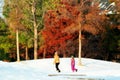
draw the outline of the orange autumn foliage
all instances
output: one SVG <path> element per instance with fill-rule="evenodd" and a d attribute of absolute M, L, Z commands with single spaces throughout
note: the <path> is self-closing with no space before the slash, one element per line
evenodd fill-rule
<path fill-rule="evenodd" d="M 58 48 L 63 47 L 65 47 L 62 45 L 65 45 L 67 40 L 71 39 L 72 37 L 70 34 L 64 33 L 61 31 L 67 26 L 68 26 L 71 21 L 70 20 L 66 18 L 62 18 L 57 15 L 59 15 L 57 11 L 48 11 L 45 15 L 44 19 L 45 27 L 45 28 L 42 33 L 43 33 L 43 36 L 45 40 L 45 44 L 47 47 L 48 52 L 52 52 L 56 50 L 58 50 Z"/>
<path fill-rule="evenodd" d="M 104 24 L 106 17 L 105 19 L 104 15 L 99 15 L 99 11 L 97 5 L 91 6 L 89 5 L 91 1 L 92 0 L 85 0 L 87 1 L 81 0 L 79 4 L 78 0 L 61 0 L 60 5 L 62 6 L 58 6 L 57 9 L 58 10 L 50 10 L 46 11 L 44 18 L 44 29 L 42 33 L 44 38 L 47 51 L 51 53 L 52 52 L 56 50 L 59 50 L 62 46 L 62 49 L 65 49 L 67 44 L 67 41 L 77 36 L 72 35 L 77 32 L 81 29 L 83 32 L 83 30 L 89 32 L 93 34 L 98 34 L 99 32 L 104 30 L 103 28 L 103 24 Z"/>

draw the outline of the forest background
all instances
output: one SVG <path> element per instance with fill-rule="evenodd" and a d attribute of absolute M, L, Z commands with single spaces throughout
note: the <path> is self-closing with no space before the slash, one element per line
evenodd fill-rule
<path fill-rule="evenodd" d="M 118 0 L 109 0 L 110 3 L 115 2 L 116 6 L 115 6 L 113 14 L 107 14 L 108 10 L 101 10 L 99 6 L 99 1 L 95 0 L 18 0 L 20 1 L 14 0 L 4 0 L 4 4 L 3 11 L 4 18 L 0 18 L 0 60 L 7 61 L 16 61 L 32 59 L 49 58 L 53 57 L 55 51 L 59 52 L 60 57 L 71 57 L 69 56 L 73 55 L 76 57 L 80 56 L 82 57 L 98 59 L 104 60 L 117 61 L 119 62 L 120 58 L 120 13 L 119 15 L 120 9 L 120 1 Z"/>

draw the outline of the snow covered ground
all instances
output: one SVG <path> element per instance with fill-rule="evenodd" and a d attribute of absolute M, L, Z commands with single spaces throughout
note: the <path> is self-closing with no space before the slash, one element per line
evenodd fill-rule
<path fill-rule="evenodd" d="M 61 71 L 59 74 L 55 69 L 55 67 L 53 63 L 53 58 L 47 58 L 49 59 L 44 59 L 32 60 L 17 62 L 4 62 L 0 61 L 0 80 L 120 80 L 120 63 L 116 63 L 104 61 L 92 59 L 86 58 L 82 58 L 82 62 L 83 66 L 78 66 L 78 58 L 75 58 L 76 62 L 76 67 L 78 70 L 78 72 L 72 72 L 71 69 L 70 62 L 70 58 L 60 58 L 61 63 L 60 63 L 59 67 Z M 48 75 L 53 75 L 51 74 L 57 74 L 57 76 L 50 76 Z"/>

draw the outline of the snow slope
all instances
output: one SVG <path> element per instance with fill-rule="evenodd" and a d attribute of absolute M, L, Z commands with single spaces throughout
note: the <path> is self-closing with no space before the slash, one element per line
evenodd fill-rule
<path fill-rule="evenodd" d="M 53 58 L 47 58 L 49 59 L 44 59 L 32 60 L 17 62 L 4 62 L 0 61 L 0 80 L 120 80 L 120 63 L 116 63 L 104 61 L 91 59 L 87 58 L 82 58 L 82 62 L 83 66 L 78 66 L 78 58 L 75 58 L 76 62 L 76 67 L 78 70 L 78 72 L 72 72 L 71 69 L 70 62 L 70 58 L 60 58 L 61 63 L 60 63 L 59 67 L 61 71 L 61 73 L 58 73 L 55 69 L 55 65 L 53 63 Z M 49 76 L 47 75 L 52 75 L 50 74 L 56 74 L 59 76 Z"/>

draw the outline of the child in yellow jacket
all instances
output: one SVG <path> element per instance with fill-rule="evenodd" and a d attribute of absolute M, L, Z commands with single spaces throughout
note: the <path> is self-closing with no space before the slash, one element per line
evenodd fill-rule
<path fill-rule="evenodd" d="M 59 66 L 60 62 L 60 60 L 57 52 L 55 52 L 54 56 L 54 60 L 55 66 L 57 71 L 60 72 L 60 70 L 58 66 Z"/>

